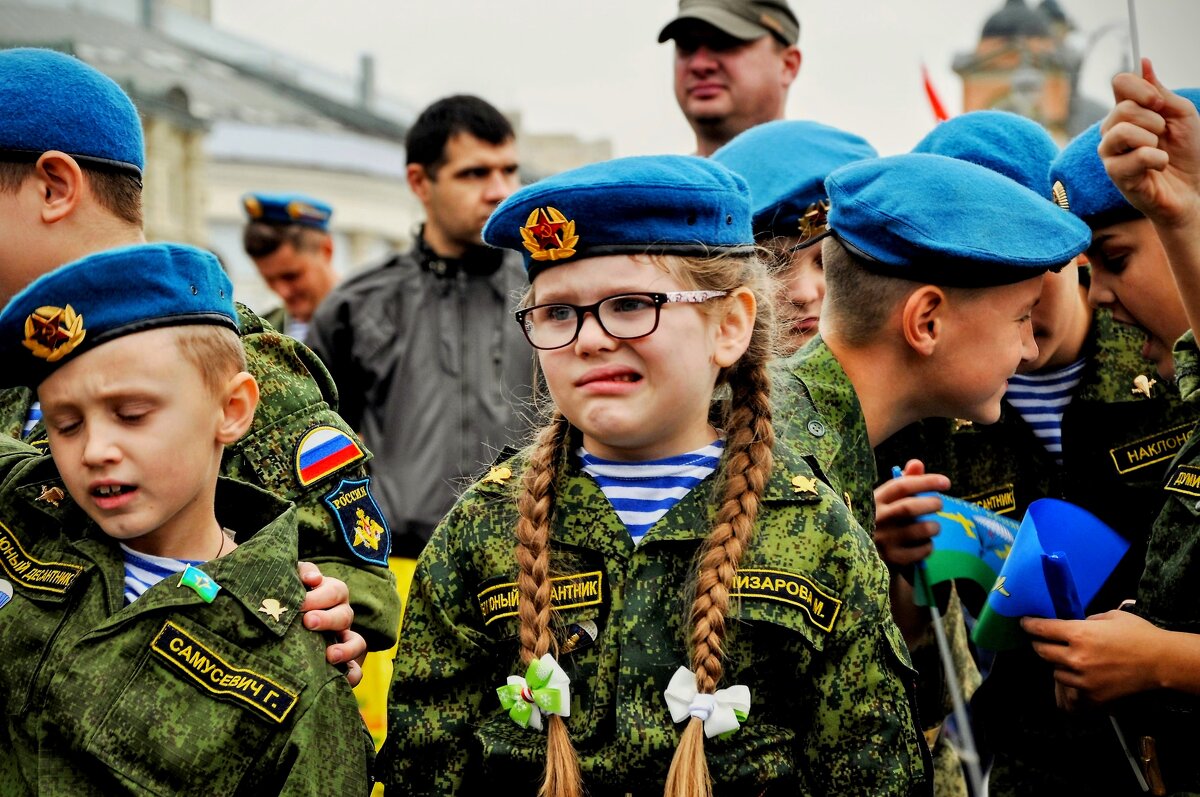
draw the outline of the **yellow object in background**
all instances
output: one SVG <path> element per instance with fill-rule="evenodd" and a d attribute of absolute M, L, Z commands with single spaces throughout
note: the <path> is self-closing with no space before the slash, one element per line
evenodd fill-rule
<path fill-rule="evenodd" d="M 374 740 L 377 750 L 382 744 L 387 730 L 386 714 L 393 659 L 395 655 L 395 646 L 387 651 L 377 651 L 368 654 L 363 665 L 363 679 L 354 691 L 364 720 Z M 416 559 L 389 558 L 389 567 L 396 578 L 397 590 L 401 598 L 401 628 L 403 623 L 403 612 L 407 605 L 407 598 L 416 564 Z"/>

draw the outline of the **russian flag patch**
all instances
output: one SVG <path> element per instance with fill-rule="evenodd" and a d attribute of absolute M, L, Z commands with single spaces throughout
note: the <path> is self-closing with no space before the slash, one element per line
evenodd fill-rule
<path fill-rule="evenodd" d="M 301 440 L 296 453 L 296 470 L 301 486 L 307 486 L 339 470 L 349 464 L 364 458 L 364 453 L 360 446 L 346 433 L 334 427 L 328 426 L 318 426 L 308 431 Z"/>

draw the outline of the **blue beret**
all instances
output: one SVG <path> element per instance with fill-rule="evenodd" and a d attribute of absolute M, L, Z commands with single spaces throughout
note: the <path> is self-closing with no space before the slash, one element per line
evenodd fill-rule
<path fill-rule="evenodd" d="M 754 249 L 748 189 L 743 180 L 719 164 L 693 156 L 663 155 L 621 158 L 569 170 L 518 190 L 497 207 L 482 230 L 487 244 L 523 253 L 530 281 L 542 270 L 559 262 L 613 254 L 653 253 L 704 256 L 720 253 L 750 253 Z"/>
<path fill-rule="evenodd" d="M 1108 176 L 1098 152 L 1101 137 L 1099 122 L 1090 127 L 1070 142 L 1051 166 L 1050 178 L 1054 185 L 1054 200 L 1095 229 L 1141 217 L 1141 213 L 1128 202 Z M 1200 107 L 1200 89 L 1181 89 L 1176 92 Z"/>
<path fill-rule="evenodd" d="M 754 230 L 758 234 L 797 236 L 807 238 L 824 230 L 827 207 L 824 179 L 834 170 L 848 163 L 878 156 L 876 150 L 863 138 L 836 128 L 810 121 L 788 121 L 780 120 L 758 125 L 740 134 L 712 155 L 712 160 L 719 162 L 744 178 L 750 188 Z"/>
<path fill-rule="evenodd" d="M 1012 179 L 1047 199 L 1051 198 L 1050 164 L 1059 155 L 1059 147 L 1042 126 L 1025 117 L 1005 111 L 981 110 L 963 114 L 940 123 L 916 145 L 912 152 L 937 154 L 978 164 Z"/>
<path fill-rule="evenodd" d="M 177 244 L 144 244 L 109 250 L 80 259 L 41 276 L 14 297 L 0 313 L 0 359 L 13 365 L 0 371 L 0 383 L 6 386 L 19 385 L 37 386 L 58 367 L 94 347 L 121 336 L 159 327 L 205 324 L 224 326 L 237 331 L 237 315 L 232 296 L 232 285 L 214 255 L 196 248 Z"/>
<path fill-rule="evenodd" d="M 244 195 L 241 200 L 245 211 L 250 220 L 282 225 L 299 224 L 327 232 L 333 208 L 326 203 L 308 196 L 290 193 L 278 194 L 252 192 Z"/>
<path fill-rule="evenodd" d="M 140 177 L 145 163 L 143 132 L 137 111 L 131 100 L 113 80 L 76 58 L 50 50 L 20 48 L 0 51 L 0 108 L 4 109 L 0 123 L 0 160 L 34 160 L 49 149 L 62 151 L 91 166 L 127 171 Z"/>
<path fill-rule="evenodd" d="M 871 271 L 910 280 L 950 286 L 979 287 L 1011 284 L 1067 264 L 1089 244 L 1090 232 L 1087 226 L 1043 197 L 989 169 L 968 162 L 932 154 L 913 153 L 855 162 L 836 171 L 825 180 L 831 203 L 828 227 Z"/>

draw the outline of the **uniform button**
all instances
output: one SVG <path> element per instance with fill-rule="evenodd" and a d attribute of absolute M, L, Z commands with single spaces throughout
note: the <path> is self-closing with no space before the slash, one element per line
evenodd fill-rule
<path fill-rule="evenodd" d="M 807 426 L 808 431 L 815 437 L 822 437 L 826 433 L 826 429 L 823 423 L 818 420 L 810 420 Z"/>

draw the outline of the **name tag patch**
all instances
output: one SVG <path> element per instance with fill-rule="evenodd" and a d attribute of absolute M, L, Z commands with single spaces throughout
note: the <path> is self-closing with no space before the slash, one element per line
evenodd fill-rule
<path fill-rule="evenodd" d="M 733 594 L 741 599 L 764 599 L 787 604 L 800 608 L 813 626 L 827 633 L 831 631 L 841 606 L 841 601 L 828 593 L 805 576 L 772 569 L 739 569 L 735 578 Z"/>
<path fill-rule="evenodd" d="M 1164 488 L 1169 491 L 1175 492 L 1194 497 L 1200 497 L 1200 467 L 1188 465 L 1178 465 L 1168 476 Z"/>
<path fill-rule="evenodd" d="M 551 577 L 551 603 L 555 611 L 600 604 L 603 599 L 603 575 L 601 571 Z M 505 582 L 484 587 L 477 594 L 480 611 L 486 626 L 500 619 L 517 615 L 519 598 L 517 582 Z"/>
<path fill-rule="evenodd" d="M 977 504 L 990 511 L 1000 514 L 1011 512 L 1016 508 L 1014 485 L 1010 483 L 968 496 L 963 496 L 962 500 Z"/>
<path fill-rule="evenodd" d="M 1117 472 L 1122 475 L 1173 457 L 1189 438 L 1194 424 L 1186 423 L 1131 442 L 1113 449 L 1109 452 Z"/>
<path fill-rule="evenodd" d="M 151 643 L 151 649 L 176 670 L 184 674 L 201 689 L 222 699 L 242 705 L 276 723 L 282 723 L 298 701 L 298 694 L 253 671 L 232 666 L 209 648 L 172 622 L 167 621 Z"/>
<path fill-rule="evenodd" d="M 41 561 L 29 555 L 16 537 L 7 527 L 0 523 L 0 564 L 11 579 L 24 587 L 59 594 L 64 594 L 83 570 L 82 566 L 66 563 Z"/>

